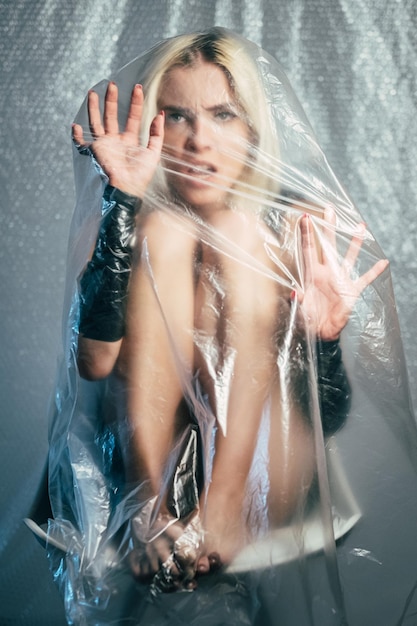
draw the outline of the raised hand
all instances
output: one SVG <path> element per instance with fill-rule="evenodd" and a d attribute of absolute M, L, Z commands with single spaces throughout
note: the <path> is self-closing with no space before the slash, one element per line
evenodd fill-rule
<path fill-rule="evenodd" d="M 73 140 L 82 147 L 90 147 L 99 163 L 109 178 L 109 184 L 127 193 L 142 198 L 153 177 L 160 158 L 162 148 L 164 132 L 164 116 L 163 112 L 157 115 L 151 123 L 149 141 L 146 147 L 139 145 L 139 135 L 143 106 L 143 93 L 141 85 L 135 85 L 131 97 L 128 115 L 124 131 L 120 131 L 118 121 L 118 89 L 115 83 L 109 82 L 105 97 L 103 121 L 101 117 L 98 94 L 91 90 L 88 95 L 88 107 L 89 123 L 93 141 L 89 142 L 85 140 L 82 127 L 75 123 L 73 127 Z"/>
<path fill-rule="evenodd" d="M 337 258 L 335 225 L 335 212 L 329 208 L 325 213 L 326 225 L 324 229 L 321 258 L 318 251 L 310 216 L 304 215 L 300 222 L 302 247 L 305 273 L 304 278 L 305 291 L 297 290 L 297 297 L 302 309 L 308 329 L 323 341 L 330 341 L 338 339 L 349 319 L 357 299 L 365 288 L 375 280 L 384 270 L 388 264 L 388 260 L 379 260 L 367 272 L 356 278 L 352 278 L 354 266 L 361 248 L 366 229 L 365 224 L 360 224 L 351 241 L 343 261 L 340 264 Z"/>

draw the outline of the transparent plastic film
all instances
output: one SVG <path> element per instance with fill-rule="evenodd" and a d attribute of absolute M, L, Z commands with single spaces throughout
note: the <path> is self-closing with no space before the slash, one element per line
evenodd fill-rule
<path fill-rule="evenodd" d="M 279 599 L 282 575 L 294 567 L 302 590 L 303 621 L 294 613 L 279 617 L 279 624 L 349 624 L 349 590 L 343 588 L 338 546 L 364 527 L 360 545 L 348 554 L 373 554 L 364 543 L 376 530 L 368 527 L 367 492 L 375 475 L 389 477 L 399 456 L 411 485 L 416 479 L 411 452 L 416 441 L 387 262 L 364 221 L 335 178 L 281 69 L 263 50 L 223 29 L 166 40 L 91 90 L 73 125 L 74 155 L 77 201 L 70 235 L 64 331 L 64 355 L 57 380 L 50 436 L 50 495 L 53 513 L 48 532 L 50 563 L 65 600 L 69 624 L 145 623 L 150 624 L 239 624 L 278 623 L 265 594 L 265 577 Z M 356 458 L 356 442 L 364 428 L 393 452 L 387 460 L 382 453 Z M 396 411 L 385 410 L 387 398 Z"/>

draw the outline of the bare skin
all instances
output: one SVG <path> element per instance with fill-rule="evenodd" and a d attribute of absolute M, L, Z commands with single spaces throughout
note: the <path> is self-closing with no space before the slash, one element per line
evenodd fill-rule
<path fill-rule="evenodd" d="M 148 146 L 144 147 L 140 146 L 138 140 L 141 123 L 143 104 L 143 93 L 141 85 L 135 85 L 132 93 L 129 111 L 124 131 L 120 133 L 117 116 L 118 106 L 118 88 L 114 83 L 110 82 L 107 89 L 105 100 L 105 109 L 102 121 L 101 117 L 98 96 L 93 90 L 88 93 L 88 107 L 90 127 L 93 141 L 89 143 L 85 141 L 82 127 L 76 123 L 73 127 L 73 140 L 80 145 L 90 145 L 98 161 L 108 176 L 110 184 L 132 195 L 142 198 L 153 177 L 160 159 L 163 142 L 164 130 L 164 116 L 163 111 L 154 118 L 150 129 Z"/>
<path fill-rule="evenodd" d="M 265 401 L 272 396 L 271 426 L 275 451 L 270 466 L 271 499 L 269 504 L 271 521 L 279 526 L 292 516 L 300 490 L 307 489 L 315 472 L 312 436 L 300 413 L 287 414 L 281 391 L 276 338 L 279 319 L 291 297 L 273 277 L 276 268 L 265 250 L 264 227 L 254 215 L 227 207 L 228 194 L 245 169 L 244 149 L 250 135 L 223 72 L 217 67 L 203 61 L 196 66 L 171 70 L 162 84 L 159 104 L 163 110 L 152 122 L 148 146 L 140 147 L 138 141 L 144 96 L 139 85 L 134 88 L 125 130 L 121 133 L 117 121 L 117 87 L 110 82 L 106 95 L 103 122 L 100 117 L 97 94 L 90 92 L 88 102 L 93 152 L 115 187 L 142 198 L 161 160 L 170 170 L 168 181 L 173 193 L 188 204 L 211 232 L 221 235 L 222 245 L 218 250 L 205 240 L 192 218 L 166 211 L 155 211 L 137 222 L 140 253 L 131 275 L 125 337 L 120 342 L 106 343 L 80 337 L 78 359 L 81 374 L 90 379 L 101 378 L 114 370 L 126 382 L 128 418 L 133 432 L 128 463 L 131 481 L 148 480 L 150 497 L 159 493 L 164 469 L 175 438 L 185 423 L 181 408 L 185 388 L 197 370 L 219 425 L 211 485 L 200 505 L 204 537 L 184 559 L 187 576 L 175 562 L 170 565 L 177 580 L 190 579 L 189 570 L 207 573 L 215 560 L 228 564 L 249 538 L 241 515 L 247 479 Z M 304 267 L 303 285 L 293 295 L 299 302 L 309 332 L 325 341 L 337 339 L 348 321 L 356 301 L 364 289 L 383 272 L 388 262 L 380 261 L 358 279 L 351 276 L 366 231 L 360 226 L 341 265 L 337 261 L 334 213 L 329 209 L 324 216 L 322 249 L 319 253 L 311 218 L 306 214 L 299 221 Z M 136 553 L 132 567 L 138 577 L 152 576 L 175 551 L 191 520 L 175 522 L 162 501 L 156 523 L 158 537 Z M 231 354 L 235 354 L 226 409 L 219 394 Z M 219 349 L 213 354 L 201 347 L 201 338 L 211 338 Z M 80 126 L 74 125 L 73 138 L 79 145 L 87 145 Z M 198 276 L 194 272 L 196 253 L 202 256 Z M 152 268 L 152 281 L 147 260 Z"/>
<path fill-rule="evenodd" d="M 163 112 L 154 118 L 150 129 L 148 146 L 141 147 L 138 140 L 141 124 L 143 105 L 143 93 L 141 85 L 135 85 L 131 97 L 130 107 L 124 131 L 120 132 L 118 122 L 118 87 L 110 81 L 106 94 L 103 121 L 101 117 L 98 96 L 93 90 L 88 93 L 88 111 L 92 141 L 86 141 L 83 129 L 79 124 L 74 124 L 72 130 L 73 140 L 78 145 L 91 147 L 96 158 L 109 178 L 109 184 L 141 199 L 155 173 L 156 168 L 160 160 L 164 133 L 164 116 Z M 85 378 L 93 380 L 103 378 L 112 372 L 122 345 L 122 341 L 112 342 L 104 342 L 81 337 L 78 348 L 78 365 L 81 373 Z"/>

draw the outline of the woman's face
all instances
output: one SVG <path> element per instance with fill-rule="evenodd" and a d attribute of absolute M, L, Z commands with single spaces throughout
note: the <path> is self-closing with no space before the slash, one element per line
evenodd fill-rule
<path fill-rule="evenodd" d="M 165 111 L 165 126 L 163 166 L 167 168 L 168 183 L 181 198 L 196 209 L 209 210 L 223 206 L 230 190 L 241 177 L 246 164 L 250 132 L 223 71 L 218 66 L 200 60 L 196 65 L 187 67 L 175 67 L 169 71 L 162 82 L 158 105 L 159 109 Z"/>

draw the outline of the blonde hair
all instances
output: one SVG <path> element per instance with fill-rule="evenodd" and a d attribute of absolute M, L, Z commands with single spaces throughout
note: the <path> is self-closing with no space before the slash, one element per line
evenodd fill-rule
<path fill-rule="evenodd" d="M 245 49 L 250 44 L 226 30 L 218 27 L 205 32 L 181 35 L 167 40 L 155 46 L 143 80 L 143 88 L 145 96 L 142 127 L 145 134 L 140 138 L 143 144 L 147 144 L 150 123 L 158 111 L 158 101 L 163 80 L 169 71 L 175 67 L 191 67 L 201 60 L 217 65 L 225 74 L 233 94 L 246 117 L 252 138 L 248 166 L 245 170 L 245 180 L 234 185 L 240 192 L 242 197 L 259 205 L 262 199 L 272 199 L 279 191 L 277 171 L 279 154 L 278 139 L 273 121 L 272 111 L 260 75 L 261 71 Z M 160 172 L 156 179 L 156 185 L 163 184 Z"/>

